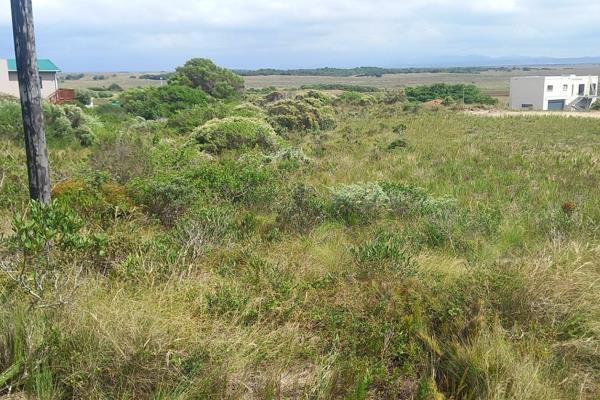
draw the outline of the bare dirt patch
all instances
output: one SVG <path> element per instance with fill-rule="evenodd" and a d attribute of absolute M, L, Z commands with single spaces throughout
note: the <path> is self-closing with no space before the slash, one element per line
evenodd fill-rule
<path fill-rule="evenodd" d="M 556 111 L 521 111 L 499 110 L 470 110 L 465 112 L 472 115 L 491 117 L 515 117 L 525 116 L 523 117 L 532 116 L 558 116 L 563 117 L 586 118 L 600 119 L 600 111 L 582 112 Z"/>

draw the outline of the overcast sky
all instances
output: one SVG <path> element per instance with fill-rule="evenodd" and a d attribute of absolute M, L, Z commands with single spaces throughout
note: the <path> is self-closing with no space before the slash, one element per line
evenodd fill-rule
<path fill-rule="evenodd" d="M 366 65 L 391 66 L 452 64 L 475 54 L 490 57 L 525 56 L 573 57 L 600 56 L 598 41 L 600 34 L 600 0 L 212 0 L 33 0 L 39 57 L 53 59 L 64 71 L 169 70 L 193 57 L 208 57 L 229 68 L 251 68 L 266 67 L 289 68 L 329 66 L 345 67 Z M 1 1 L 0 6 L 0 57 L 14 57 L 10 15 L 10 1 Z"/>

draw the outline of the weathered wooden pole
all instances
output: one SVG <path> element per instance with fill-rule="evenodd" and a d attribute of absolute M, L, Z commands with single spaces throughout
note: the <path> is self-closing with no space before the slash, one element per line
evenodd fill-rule
<path fill-rule="evenodd" d="M 30 197 L 45 204 L 49 203 L 51 195 L 48 154 L 43 123 L 43 117 L 42 100 L 35 42 L 32 6 L 32 0 L 11 0 L 13 31 L 16 61 L 23 121 L 28 173 Z"/>

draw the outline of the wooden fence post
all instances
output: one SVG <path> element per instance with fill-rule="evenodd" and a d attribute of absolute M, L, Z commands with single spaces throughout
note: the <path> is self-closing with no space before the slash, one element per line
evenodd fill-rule
<path fill-rule="evenodd" d="M 48 155 L 43 120 L 42 100 L 35 42 L 32 6 L 32 0 L 11 0 L 12 21 L 16 61 L 23 121 L 28 173 L 30 197 L 45 204 L 50 203 L 51 190 Z"/>

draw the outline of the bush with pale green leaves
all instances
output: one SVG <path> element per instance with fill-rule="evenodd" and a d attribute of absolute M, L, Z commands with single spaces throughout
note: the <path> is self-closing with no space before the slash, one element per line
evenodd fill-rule
<path fill-rule="evenodd" d="M 225 150 L 234 149 L 259 147 L 264 150 L 269 150 L 276 147 L 275 133 L 272 127 L 264 121 L 258 118 L 238 117 L 228 117 L 221 119 L 213 119 L 197 129 L 193 133 L 198 143 L 203 150 L 213 153 L 219 153 Z"/>
<path fill-rule="evenodd" d="M 332 190 L 332 211 L 335 216 L 351 223 L 367 221 L 376 218 L 390 209 L 390 198 L 383 188 L 378 183 L 368 182 L 340 186 Z"/>

